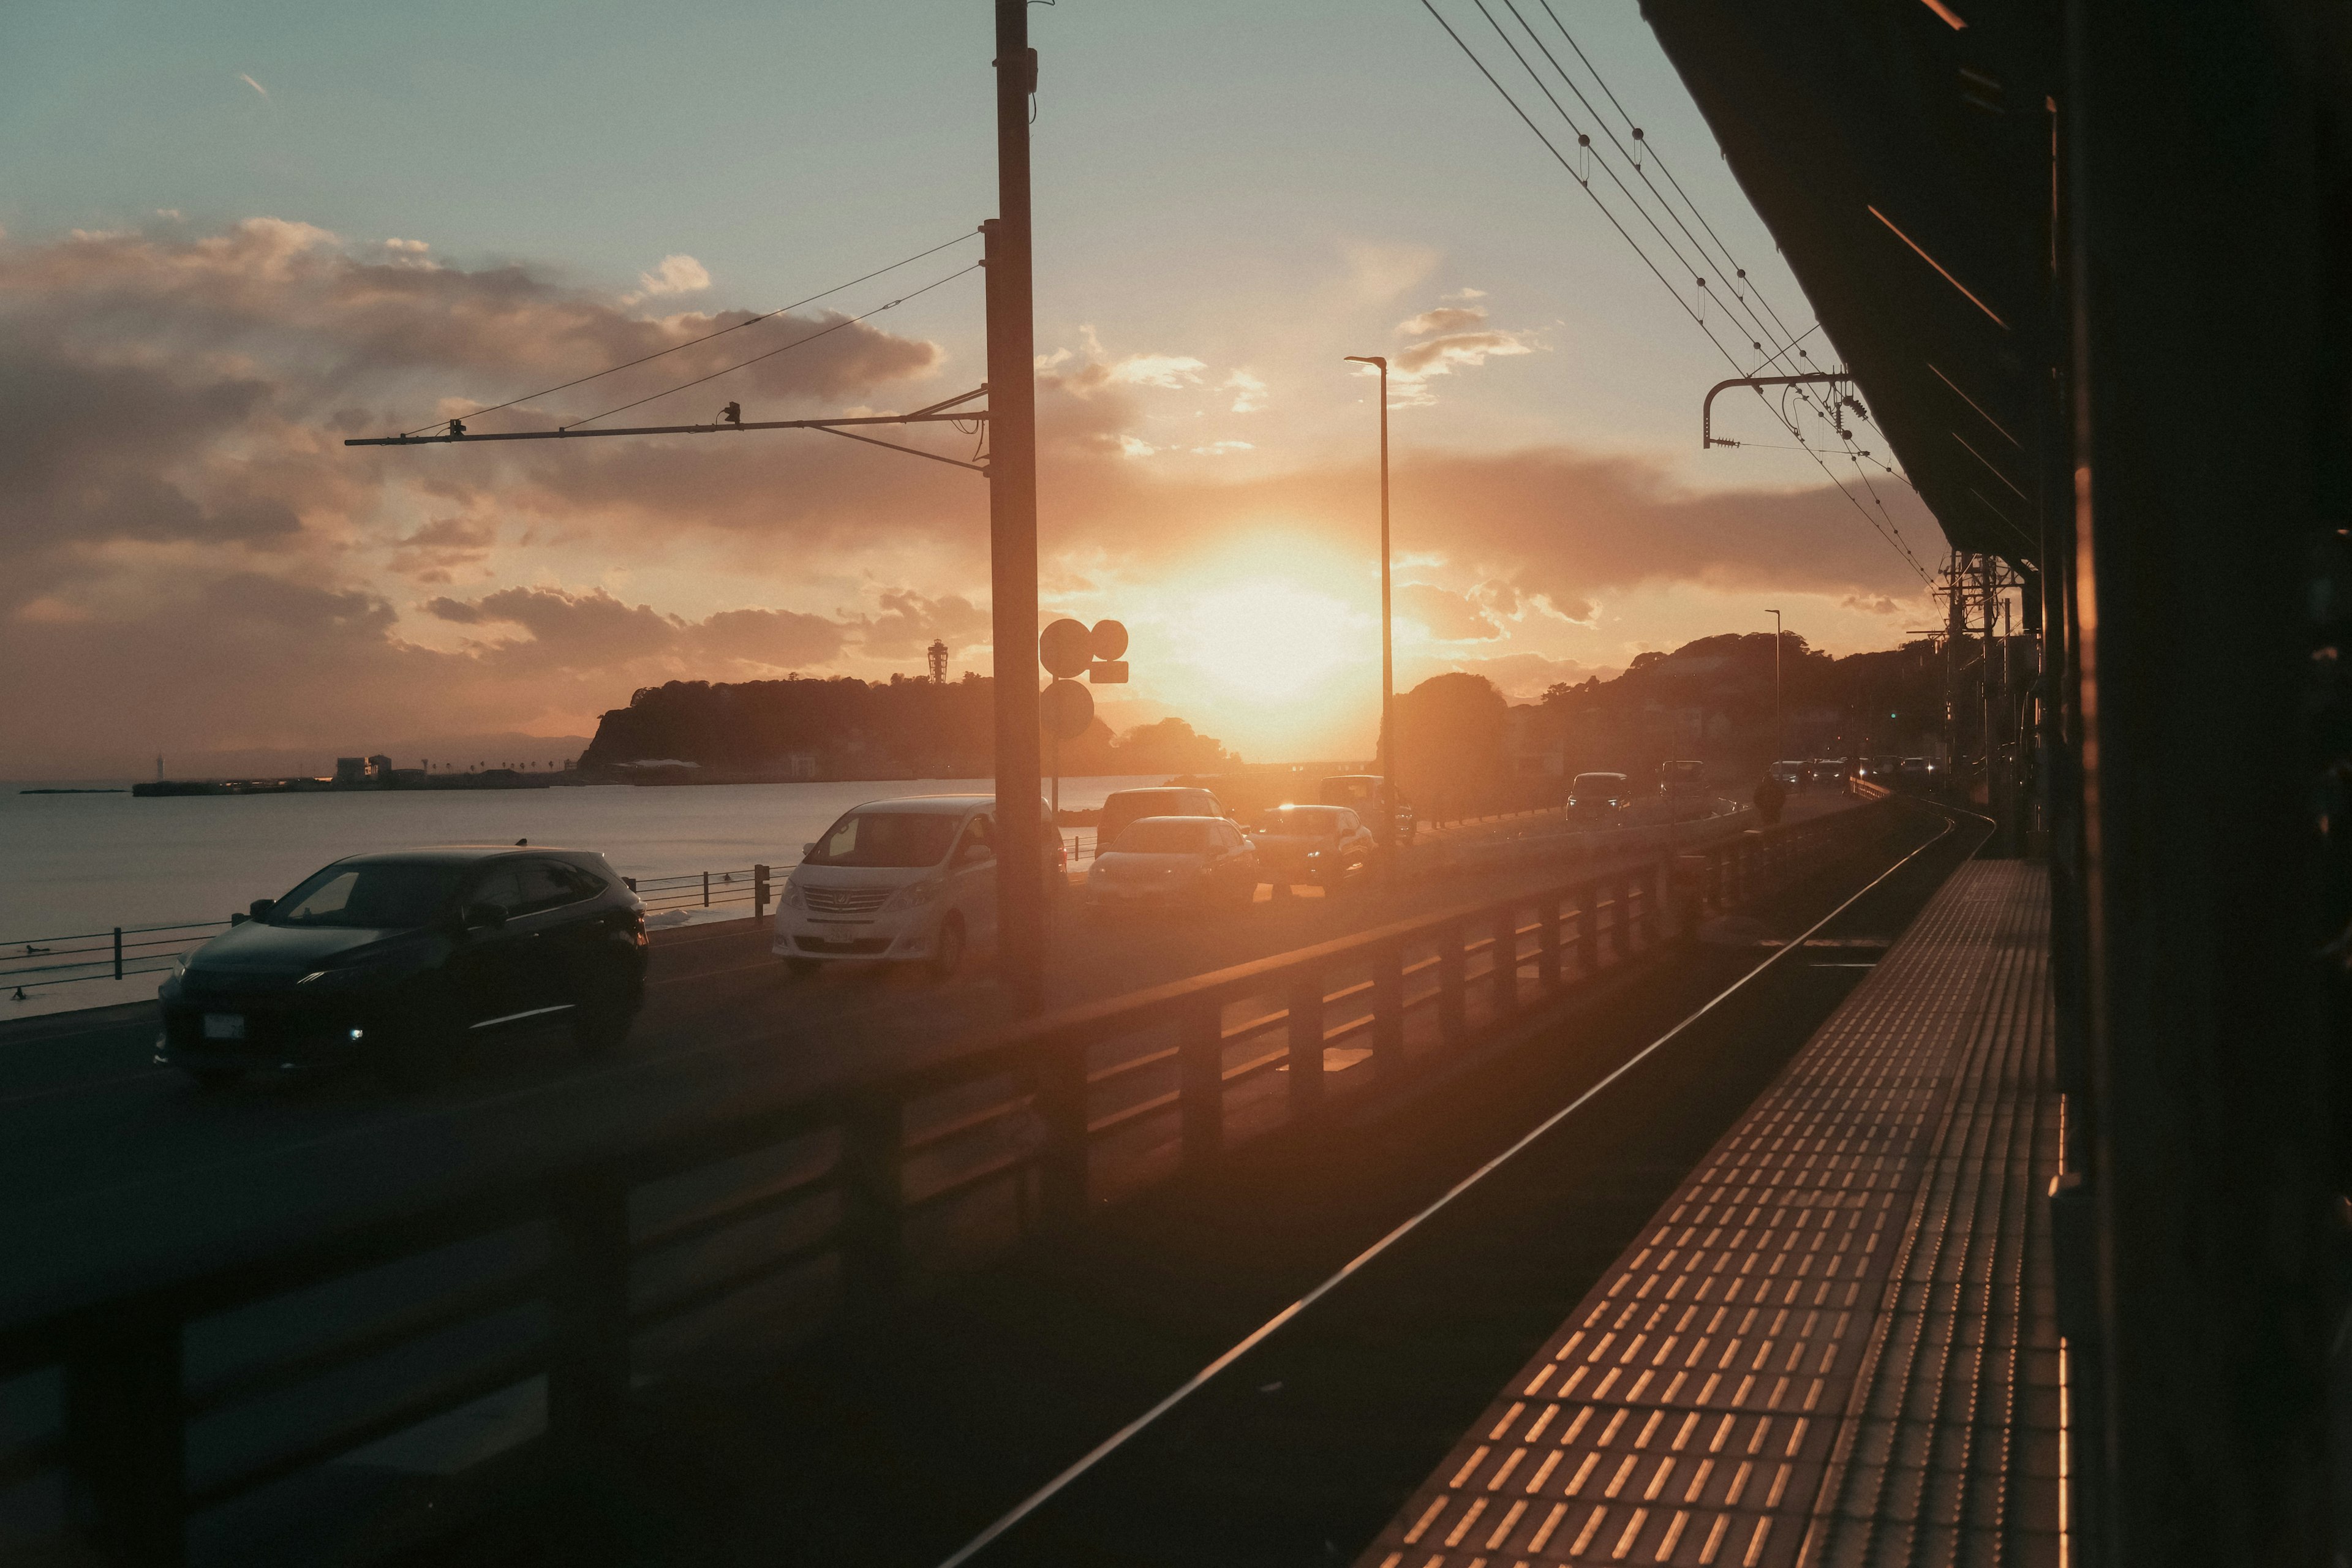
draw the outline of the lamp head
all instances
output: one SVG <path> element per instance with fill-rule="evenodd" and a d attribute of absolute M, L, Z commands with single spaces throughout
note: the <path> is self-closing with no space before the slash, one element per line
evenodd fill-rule
<path fill-rule="evenodd" d="M 1365 363 L 1376 366 L 1384 372 L 1387 367 L 1387 362 L 1383 356 L 1342 356 L 1346 362 Z"/>

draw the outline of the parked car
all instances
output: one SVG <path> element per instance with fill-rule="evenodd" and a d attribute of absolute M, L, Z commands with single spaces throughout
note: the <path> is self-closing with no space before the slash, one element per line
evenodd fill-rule
<path fill-rule="evenodd" d="M 779 892 L 772 949 L 795 974 L 812 974 L 825 962 L 922 963 L 943 979 L 958 972 L 971 947 L 992 944 L 996 935 L 997 819 L 993 795 L 950 795 L 876 800 L 853 807 L 810 845 Z M 1049 892 L 1066 885 L 1064 847 L 1046 805 L 1037 805 L 1043 834 L 1040 871 Z"/>
<path fill-rule="evenodd" d="M 1577 774 L 1571 783 L 1566 804 L 1567 814 L 1571 817 L 1591 817 L 1614 815 L 1631 805 L 1633 798 L 1633 787 L 1627 776 L 1622 773 L 1593 772 Z"/>
<path fill-rule="evenodd" d="M 1373 833 L 1351 808 L 1317 805 L 1284 805 L 1264 813 L 1246 836 L 1255 850 L 1259 877 L 1272 884 L 1276 897 L 1287 897 L 1296 884 L 1313 884 L 1333 892 L 1365 871 L 1377 847 Z"/>
<path fill-rule="evenodd" d="M 1398 792 L 1391 792 L 1379 774 L 1349 774 L 1327 777 L 1319 783 L 1318 802 L 1324 805 L 1344 806 L 1356 811 L 1361 820 L 1373 830 L 1376 840 L 1383 806 L 1390 808 L 1395 839 L 1398 844 L 1411 844 L 1416 836 L 1417 823 L 1413 805 Z"/>
<path fill-rule="evenodd" d="M 1774 762 L 1767 771 L 1785 789 L 1793 792 L 1802 788 L 1806 776 L 1806 763 L 1801 760 L 1790 759 Z"/>
<path fill-rule="evenodd" d="M 1229 814 L 1213 793 L 1204 788 L 1171 785 L 1115 791 L 1106 797 L 1097 826 L 1097 842 L 1098 848 L 1113 844 L 1129 824 L 1150 816 L 1195 816 L 1223 818 Z"/>
<path fill-rule="evenodd" d="M 1149 817 L 1129 824 L 1090 866 L 1086 885 L 1091 900 L 1102 905 L 1209 906 L 1245 906 L 1254 899 L 1260 874 L 1257 853 L 1234 823 L 1225 819 L 1189 816 Z"/>
<path fill-rule="evenodd" d="M 1843 790 L 1848 772 L 1847 763 L 1835 759 L 1816 759 L 1808 764 L 1810 779 L 1814 787 L 1828 790 Z"/>
<path fill-rule="evenodd" d="M 456 1048 L 509 1025 L 567 1020 L 583 1051 L 604 1050 L 623 1040 L 642 1001 L 646 944 L 643 904 L 598 853 L 581 849 L 453 847 L 358 855 L 330 863 L 279 899 L 256 900 L 228 931 L 187 954 L 160 989 L 163 1026 L 156 1058 L 209 1087 L 227 1086 L 256 1071 L 319 1068 L 367 1060 L 411 1081 L 434 1076 Z"/>

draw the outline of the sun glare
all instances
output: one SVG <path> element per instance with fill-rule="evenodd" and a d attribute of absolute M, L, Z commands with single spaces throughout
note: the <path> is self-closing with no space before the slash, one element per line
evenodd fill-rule
<path fill-rule="evenodd" d="M 1220 683 L 1260 700 L 1278 700 L 1304 694 L 1334 668 L 1351 660 L 1364 634 L 1356 617 L 1339 598 L 1276 578 L 1251 582 L 1200 596 L 1185 620 L 1191 646 L 1185 651 L 1187 661 Z"/>

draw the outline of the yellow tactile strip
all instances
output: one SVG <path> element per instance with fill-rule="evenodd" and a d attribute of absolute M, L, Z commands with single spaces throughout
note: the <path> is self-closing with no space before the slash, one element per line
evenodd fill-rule
<path fill-rule="evenodd" d="M 2027 1289 L 2025 1239 L 2039 1233 L 2038 1193 L 2054 1165 L 2055 1094 L 2047 1088 L 2047 989 L 2040 956 L 2047 895 L 2039 870 L 2011 861 L 1965 865 L 1481 1419 L 1360 1560 L 1361 1568 L 1496 1568 L 1566 1561 L 1766 1567 L 1807 1563 L 2055 1562 L 2034 1500 L 2012 1493 L 2056 1486 L 2012 1426 L 2033 1420 L 2032 1360 L 2047 1336 L 2047 1289 Z M 1921 1510 L 1978 1522 L 1971 1536 L 1908 1528 Z"/>

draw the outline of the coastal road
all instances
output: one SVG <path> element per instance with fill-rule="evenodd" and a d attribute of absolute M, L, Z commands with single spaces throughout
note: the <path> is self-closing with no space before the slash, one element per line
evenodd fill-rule
<path fill-rule="evenodd" d="M 980 970 L 944 984 L 917 975 L 837 967 L 797 981 L 769 953 L 766 924 L 745 921 L 660 932 L 654 942 L 647 1005 L 625 1047 L 583 1065 L 560 1029 L 486 1043 L 449 1081 L 426 1091 L 394 1094 L 360 1074 L 205 1093 L 151 1062 L 156 1023 L 150 1005 L 0 1025 L 0 1221 L 17 1244 L 0 1254 L 0 1319 L 59 1299 L 97 1279 L 133 1280 L 150 1268 L 284 1238 L 414 1193 L 461 1190 L 473 1174 L 527 1146 L 552 1155 L 581 1151 L 747 1098 L 814 1090 L 844 1076 L 941 1055 L 1010 1016 L 1001 989 Z M 1395 888 L 1257 902 L 1245 911 L 1103 918 L 1073 896 L 1056 914 L 1049 945 L 1048 1000 L 1056 1006 L 1118 994 L 1289 950 L 1441 906 L 1497 896 L 1654 855 L 1654 847 L 1612 850 L 1612 834 L 1563 835 L 1554 816 L 1448 835 L 1417 851 L 1431 872 Z M 1686 824 L 1693 839 L 1728 825 Z M 1806 815 L 1843 803 L 1801 802 Z"/>

